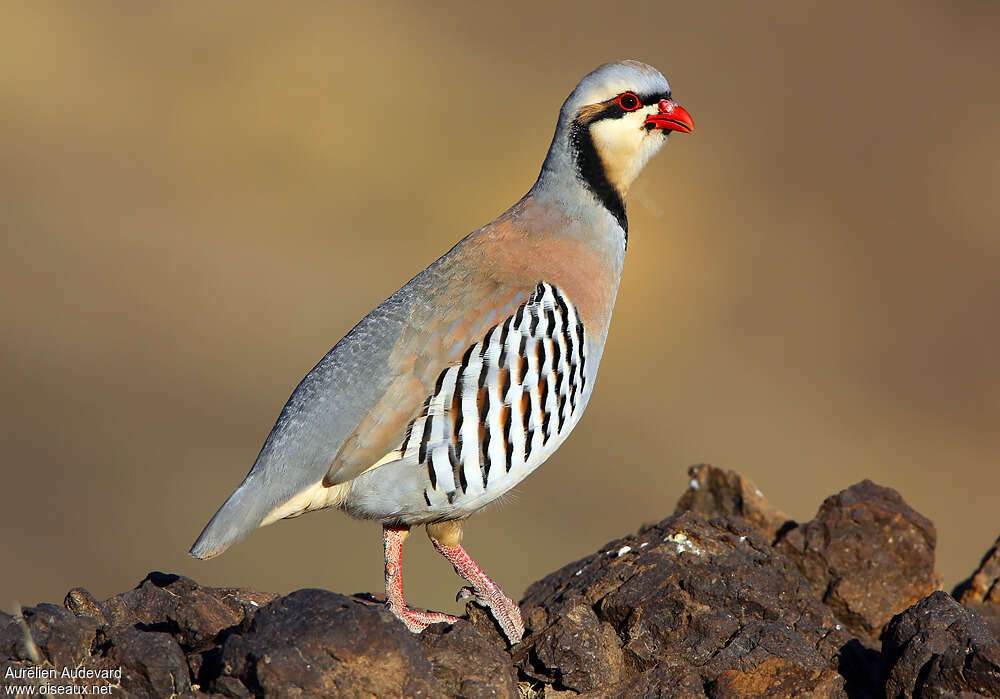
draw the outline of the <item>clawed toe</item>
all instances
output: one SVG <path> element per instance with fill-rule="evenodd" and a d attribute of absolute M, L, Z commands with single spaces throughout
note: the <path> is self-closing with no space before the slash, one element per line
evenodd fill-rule
<path fill-rule="evenodd" d="M 465 586 L 459 590 L 456 598 L 457 602 L 472 601 L 489 610 L 512 645 L 517 644 L 523 637 L 525 630 L 519 607 L 514 601 L 502 593 L 498 588 L 480 594 L 472 586 Z"/>
<path fill-rule="evenodd" d="M 525 634 L 525 629 L 519 606 L 508 598 L 502 611 L 494 608 L 492 610 L 500 625 L 512 645 L 518 644 Z"/>
<path fill-rule="evenodd" d="M 462 586 L 456 595 L 456 602 L 464 602 L 474 600 L 485 606 L 487 606 L 476 594 L 474 589 L 470 586 Z"/>
<path fill-rule="evenodd" d="M 438 612 L 422 611 L 411 609 L 407 607 L 400 609 L 388 605 L 389 610 L 411 631 L 418 634 L 431 624 L 443 622 L 451 624 L 459 620 L 457 617 Z"/>

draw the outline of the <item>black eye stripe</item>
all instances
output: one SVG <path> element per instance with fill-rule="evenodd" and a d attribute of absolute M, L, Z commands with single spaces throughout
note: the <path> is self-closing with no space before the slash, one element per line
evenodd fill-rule
<path fill-rule="evenodd" d="M 662 92 L 660 93 L 647 93 L 645 94 L 635 93 L 643 106 L 647 106 L 656 104 L 663 99 L 670 99 L 670 92 Z"/>
<path fill-rule="evenodd" d="M 661 92 L 657 93 L 621 93 L 624 94 L 635 94 L 640 101 L 641 105 L 639 108 L 631 110 L 625 110 L 615 102 L 620 99 L 621 95 L 615 97 L 606 102 L 606 106 L 599 112 L 588 119 L 586 123 L 593 123 L 600 120 L 612 118 L 620 118 L 643 107 L 656 104 L 661 100 L 671 98 L 670 92 Z"/>

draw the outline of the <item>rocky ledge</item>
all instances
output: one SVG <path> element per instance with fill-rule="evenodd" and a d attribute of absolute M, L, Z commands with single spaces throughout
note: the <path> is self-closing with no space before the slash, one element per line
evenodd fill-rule
<path fill-rule="evenodd" d="M 435 625 L 418 635 L 410 634 L 374 597 L 308 589 L 282 596 L 245 589 L 203 587 L 182 576 L 152 572 L 134 589 L 100 602 L 82 588 L 71 589 L 62 605 L 42 604 L 0 616 L 0 686 L 55 685 L 123 696 L 365 696 L 544 697 L 595 696 L 652 697 L 827 696 L 834 697 L 1000 695 L 1000 539 L 986 555 L 977 571 L 950 595 L 942 591 L 934 567 L 934 525 L 907 505 L 896 491 L 864 481 L 826 499 L 811 522 L 792 522 L 741 475 L 705 465 L 691 468 L 691 484 L 673 514 L 531 584 L 520 603 L 528 631 L 523 642 L 510 648 L 486 612 L 470 602 L 466 618 L 452 626 Z"/>

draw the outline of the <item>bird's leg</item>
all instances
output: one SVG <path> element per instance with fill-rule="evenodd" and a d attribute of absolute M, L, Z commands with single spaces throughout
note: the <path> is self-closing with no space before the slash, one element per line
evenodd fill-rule
<path fill-rule="evenodd" d="M 427 532 L 435 549 L 452 563 L 457 574 L 470 583 L 474 596 L 489 609 L 512 645 L 518 643 L 524 635 L 524 625 L 518 605 L 504 593 L 500 587 L 486 574 L 461 546 L 462 524 L 459 520 L 427 525 Z M 467 588 L 460 591 L 460 597 Z"/>
<path fill-rule="evenodd" d="M 408 608 L 404 600 L 402 582 L 402 546 L 409 532 L 409 527 L 400 527 L 384 525 L 383 530 L 385 561 L 386 606 L 411 632 L 418 633 L 431 624 L 439 622 L 453 623 L 458 620 L 456 617 L 436 612 L 419 611 Z"/>

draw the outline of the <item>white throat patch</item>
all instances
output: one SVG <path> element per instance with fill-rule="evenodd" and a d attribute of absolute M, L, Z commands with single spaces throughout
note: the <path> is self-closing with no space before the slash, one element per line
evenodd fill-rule
<path fill-rule="evenodd" d="M 608 180 L 624 199 L 630 186 L 647 162 L 666 142 L 665 131 L 649 131 L 643 126 L 648 115 L 657 111 L 657 106 L 651 106 L 626 114 L 620 118 L 599 120 L 589 126 L 594 146 L 602 162 Z"/>

